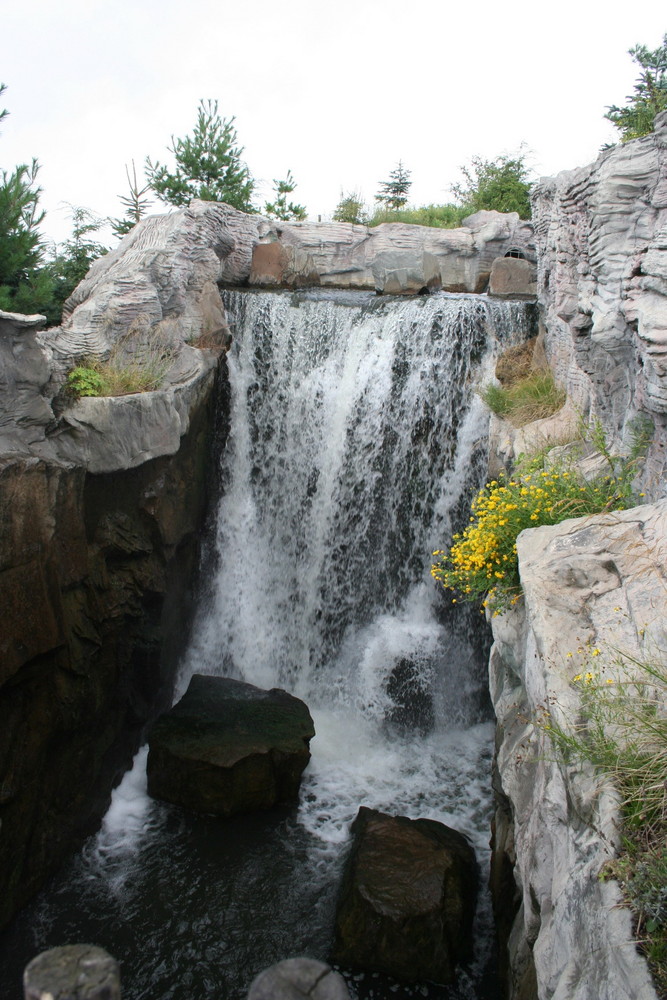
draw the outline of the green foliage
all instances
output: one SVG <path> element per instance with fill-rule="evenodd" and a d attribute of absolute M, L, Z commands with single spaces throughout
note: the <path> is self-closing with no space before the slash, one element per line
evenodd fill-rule
<path fill-rule="evenodd" d="M 614 877 L 618 880 L 625 899 L 635 913 L 637 938 L 647 958 L 659 989 L 664 993 L 667 989 L 667 772 L 667 681 L 666 650 L 658 650 L 642 659 L 621 655 L 617 652 L 607 657 L 600 649 L 588 647 L 576 651 L 584 657 L 580 671 L 571 681 L 580 692 L 580 710 L 576 720 L 561 722 L 554 705 L 543 709 L 535 724 L 548 735 L 564 764 L 588 762 L 614 783 L 621 800 L 624 846 L 621 856 L 607 864 L 601 874 L 602 878 Z"/>
<path fill-rule="evenodd" d="M 52 290 L 49 303 L 44 306 L 49 324 L 60 323 L 64 303 L 86 275 L 94 260 L 108 252 L 108 247 L 89 238 L 100 229 L 104 221 L 89 210 L 80 206 L 70 206 L 70 217 L 72 221 L 72 236 L 55 249 L 51 259 L 44 270 L 51 276 Z"/>
<path fill-rule="evenodd" d="M 72 371 L 68 373 L 66 382 L 69 393 L 77 398 L 82 397 L 91 397 L 104 395 L 104 381 L 100 372 L 91 364 L 77 366 Z"/>
<path fill-rule="evenodd" d="M 0 181 L 0 308 L 9 311 L 22 311 L 21 304 L 30 301 L 30 290 L 36 279 L 35 273 L 43 258 L 44 246 L 38 229 L 45 215 L 39 208 L 40 189 L 36 183 L 39 166 L 35 159 L 31 165 L 22 164 L 10 172 L 3 170 Z"/>
<path fill-rule="evenodd" d="M 565 392 L 556 385 L 550 369 L 533 369 L 522 378 L 507 386 L 488 384 L 481 390 L 480 395 L 488 407 L 497 415 L 509 421 L 516 427 L 520 427 L 532 421 L 550 416 L 559 410 L 565 402 Z"/>
<path fill-rule="evenodd" d="M 661 46 L 652 52 L 644 45 L 638 45 L 629 50 L 629 54 L 642 70 L 634 85 L 634 93 L 626 97 L 627 103 L 624 107 L 609 106 L 605 117 L 619 130 L 622 143 L 648 134 L 653 131 L 655 116 L 661 111 L 667 109 L 667 34 L 665 34 Z"/>
<path fill-rule="evenodd" d="M 125 214 L 122 218 L 109 220 L 114 234 L 120 238 L 129 232 L 145 216 L 151 201 L 145 197 L 147 193 L 151 188 L 149 183 L 140 188 L 137 177 L 134 161 L 132 161 L 132 175 L 131 177 L 127 163 L 125 167 L 129 193 L 125 195 L 120 195 L 119 199 L 125 210 Z"/>
<path fill-rule="evenodd" d="M 375 197 L 376 201 L 391 211 L 402 209 L 408 204 L 408 193 L 412 183 L 410 177 L 411 171 L 407 170 L 400 159 L 395 169 L 390 172 L 390 180 L 380 183 L 380 191 Z"/>
<path fill-rule="evenodd" d="M 185 206 L 193 199 L 223 202 L 243 211 L 253 211 L 251 204 L 254 183 L 247 166 L 241 159 L 243 148 L 237 145 L 237 134 L 234 124 L 235 118 L 222 119 L 218 113 L 218 101 L 202 101 L 199 105 L 196 124 L 192 136 L 175 139 L 172 135 L 172 145 L 167 148 L 174 155 L 176 166 L 174 171 L 159 163 L 146 158 L 146 173 L 150 186 L 161 201 L 174 206 Z"/>
<path fill-rule="evenodd" d="M 526 152 L 522 150 L 514 156 L 502 155 L 492 160 L 486 160 L 477 156 L 473 157 L 470 165 L 461 168 L 464 179 L 463 183 L 452 186 L 452 192 L 467 216 L 481 210 L 494 210 L 507 213 L 516 211 L 523 220 L 531 217 L 529 169 L 526 163 Z"/>
<path fill-rule="evenodd" d="M 456 228 L 460 226 L 465 215 L 469 214 L 467 210 L 459 206 L 448 204 L 438 205 L 433 204 L 416 208 L 405 208 L 391 211 L 387 209 L 377 208 L 367 223 L 371 227 L 388 222 L 399 222 L 409 224 L 427 226 L 435 228 Z"/>
<path fill-rule="evenodd" d="M 366 209 L 361 196 L 359 192 L 349 192 L 345 194 L 341 191 L 340 199 L 332 217 L 334 221 L 365 225 L 368 221 Z"/>
<path fill-rule="evenodd" d="M 267 202 L 264 208 L 264 214 L 282 221 L 304 221 L 308 214 L 304 206 L 287 201 L 287 196 L 295 190 L 296 184 L 289 169 L 285 180 L 274 180 L 275 201 L 271 203 Z"/>

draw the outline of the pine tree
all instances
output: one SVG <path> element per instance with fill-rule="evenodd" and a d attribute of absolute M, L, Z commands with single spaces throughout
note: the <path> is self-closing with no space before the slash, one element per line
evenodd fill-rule
<path fill-rule="evenodd" d="M 125 215 L 119 219 L 109 219 L 113 231 L 116 236 L 121 237 L 130 231 L 145 215 L 151 201 L 145 196 L 151 188 L 150 184 L 146 184 L 140 190 L 134 162 L 132 159 L 132 178 L 127 163 L 125 167 L 129 191 L 129 195 L 120 195 L 119 199 L 125 210 Z"/>
<path fill-rule="evenodd" d="M 297 186 L 289 169 L 285 180 L 274 180 L 275 201 L 271 203 L 267 202 L 264 207 L 264 214 L 282 221 L 302 221 L 306 219 L 307 213 L 305 206 L 287 201 L 287 195 L 292 193 Z"/>
<path fill-rule="evenodd" d="M 150 185 L 160 200 L 168 204 L 178 206 L 186 205 L 193 199 L 224 202 L 243 211 L 253 211 L 251 204 L 254 183 L 247 166 L 241 159 L 243 148 L 237 145 L 237 134 L 234 125 L 235 118 L 223 119 L 218 115 L 218 101 L 200 101 L 197 122 L 192 135 L 178 140 L 172 136 L 172 144 L 168 149 L 175 156 L 176 166 L 173 172 L 159 162 L 153 163 L 148 157 L 146 161 L 146 174 Z"/>
<path fill-rule="evenodd" d="M 408 193 L 412 183 L 410 177 L 411 171 L 407 170 L 399 159 L 397 167 L 391 172 L 389 181 L 380 182 L 380 192 L 375 196 L 375 200 L 386 207 L 390 211 L 398 210 L 404 207 L 408 201 Z"/>
<path fill-rule="evenodd" d="M 629 50 L 629 54 L 642 70 L 634 86 L 634 94 L 627 96 L 628 104 L 624 107 L 610 106 L 605 116 L 620 132 L 621 143 L 649 134 L 653 129 L 655 117 L 659 112 L 667 109 L 667 34 L 665 34 L 660 48 L 650 52 L 646 46 L 638 45 Z"/>

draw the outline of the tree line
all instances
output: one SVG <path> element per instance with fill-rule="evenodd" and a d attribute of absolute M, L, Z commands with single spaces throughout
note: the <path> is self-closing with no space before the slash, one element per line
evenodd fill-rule
<path fill-rule="evenodd" d="M 304 221 L 307 208 L 290 198 L 297 186 L 290 170 L 285 178 L 273 180 L 273 196 L 260 209 L 255 205 L 256 183 L 243 157 L 243 148 L 239 143 L 234 119 L 220 116 L 217 101 L 200 101 L 193 133 L 182 138 L 172 137 L 168 150 L 173 159 L 173 167 L 147 157 L 144 165 L 145 183 L 138 179 L 135 165 L 126 166 L 127 192 L 119 197 L 125 213 L 117 219 L 101 219 L 87 209 L 71 205 L 71 237 L 57 245 L 46 245 L 40 231 L 45 213 L 40 209 L 39 164 L 36 160 L 0 172 L 0 310 L 46 314 L 48 324 L 60 323 L 63 303 L 87 272 L 93 260 L 109 250 L 95 238 L 104 223 L 110 223 L 115 236 L 122 237 L 148 213 L 151 194 L 170 207 L 186 206 L 193 198 L 225 202 L 242 211 L 258 212 L 282 221 Z M 460 225 L 464 217 L 482 209 L 519 213 L 521 218 L 530 218 L 530 175 L 525 148 L 490 159 L 475 157 L 461 169 L 463 180 L 451 187 L 452 202 L 410 207 L 411 172 L 401 159 L 385 181 L 381 181 L 370 209 L 357 191 L 342 192 L 332 219 L 371 226 L 393 221 L 449 228 Z M 653 51 L 639 44 L 628 52 L 641 71 L 625 106 L 610 105 L 605 116 L 618 130 L 621 143 L 651 133 L 656 114 L 667 108 L 667 33 L 660 47 Z M 0 108 L 0 126 L 9 111 Z M 7 88 L 0 83 L 0 98 Z"/>

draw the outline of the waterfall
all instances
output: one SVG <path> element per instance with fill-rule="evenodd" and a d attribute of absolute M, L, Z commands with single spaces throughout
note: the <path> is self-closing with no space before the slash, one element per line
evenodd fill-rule
<path fill-rule="evenodd" d="M 444 544 L 484 473 L 486 418 L 475 391 L 488 344 L 525 327 L 525 308 L 492 303 L 477 296 L 440 295 L 400 301 L 358 295 L 228 292 L 226 305 L 235 335 L 229 362 L 231 389 L 231 432 L 223 460 L 223 492 L 217 523 L 217 569 L 209 584 L 184 670 L 235 676 L 262 686 L 283 686 L 319 707 L 338 705 L 379 722 L 398 708 L 390 691 L 407 686 L 433 696 L 444 687 L 455 693 L 437 713 L 438 725 L 473 722 L 477 708 L 472 689 L 484 680 L 470 675 L 470 646 L 458 631 L 441 624 L 443 599 L 429 579 L 431 550 Z"/>
<path fill-rule="evenodd" d="M 488 863 L 493 729 L 486 691 L 486 631 L 478 610 L 453 604 L 429 577 L 431 557 L 466 522 L 470 498 L 485 476 L 487 419 L 475 389 L 490 373 L 495 343 L 527 338 L 532 315 L 525 304 L 493 303 L 482 296 L 441 294 L 400 300 L 343 292 L 266 293 L 227 291 L 226 306 L 235 337 L 229 356 L 231 415 L 229 438 L 221 458 L 221 489 L 214 545 L 191 642 L 179 679 L 179 694 L 193 672 L 230 675 L 264 687 L 280 686 L 306 700 L 317 728 L 298 808 L 227 820 L 194 816 L 145 797 L 145 751 L 116 792 L 103 827 L 58 879 L 17 919 L 4 950 L 19 971 L 33 954 L 66 940 L 94 940 L 122 960 L 124 1000 L 219 996 L 242 1000 L 253 975 L 272 963 L 297 953 L 327 959 L 336 893 L 350 823 L 361 805 L 443 821 L 471 838 L 482 866 Z M 352 981 L 349 988 L 359 997 L 425 997 L 470 1000 L 498 995 L 483 986 L 492 933 L 489 900 L 483 898 L 477 913 L 478 958 L 454 990 Z M 10 987 L 4 994 L 0 974 L 0 1000 L 15 1000 Z"/>

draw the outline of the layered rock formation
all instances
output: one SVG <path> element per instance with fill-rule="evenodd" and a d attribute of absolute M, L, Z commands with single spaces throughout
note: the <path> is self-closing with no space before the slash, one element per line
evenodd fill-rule
<path fill-rule="evenodd" d="M 585 417 L 599 417 L 616 448 L 629 447 L 637 414 L 646 414 L 652 419 L 655 429 L 643 483 L 654 497 L 664 495 L 667 463 L 667 111 L 656 117 L 655 131 L 648 136 L 607 150 L 591 165 L 541 181 L 533 194 L 533 217 L 538 258 L 538 294 L 544 318 L 546 353 L 559 381 L 566 387 L 571 402 Z"/>

